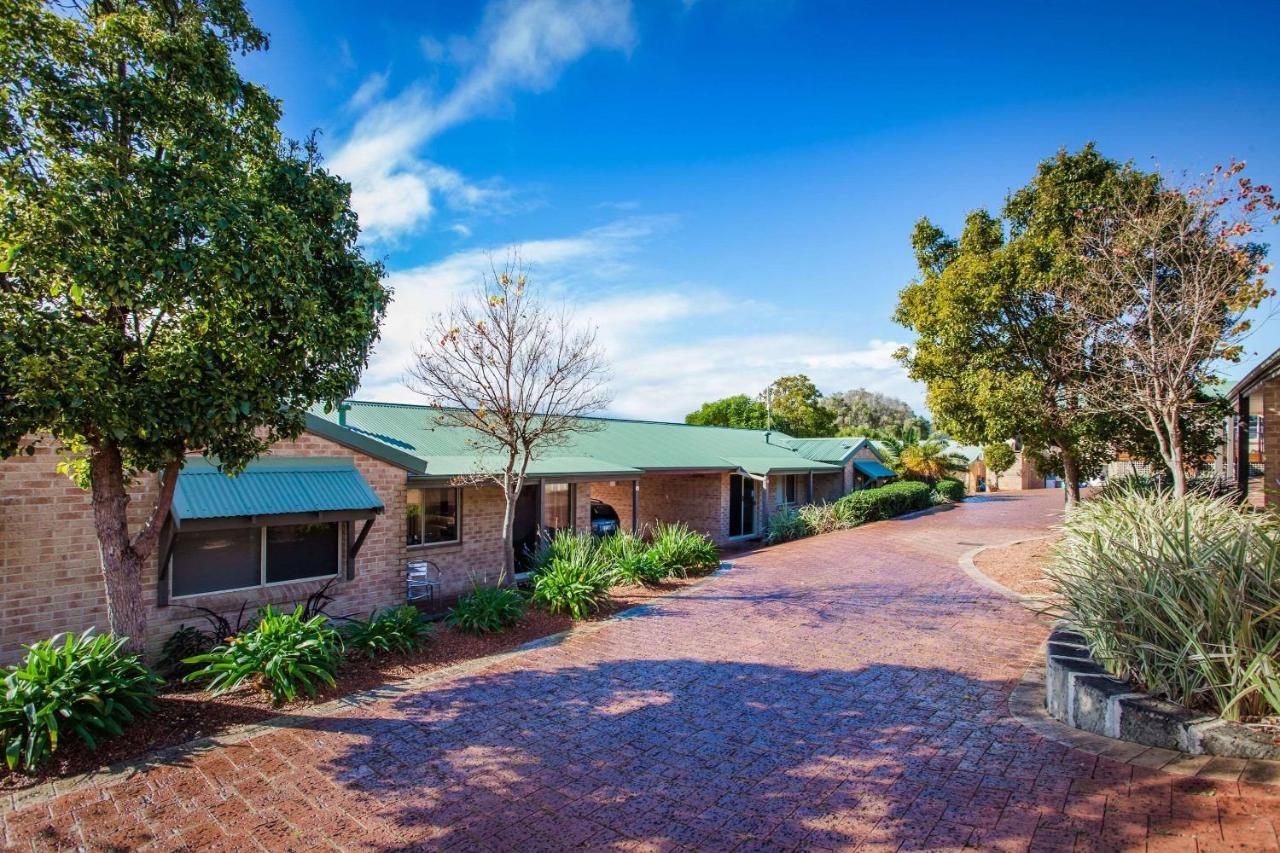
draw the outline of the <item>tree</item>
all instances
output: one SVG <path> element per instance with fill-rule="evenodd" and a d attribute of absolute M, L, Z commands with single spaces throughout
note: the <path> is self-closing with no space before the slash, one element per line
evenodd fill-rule
<path fill-rule="evenodd" d="M 718 400 L 705 403 L 696 411 L 685 416 L 686 424 L 753 429 L 764 429 L 766 425 L 766 409 L 765 404 L 744 394 L 738 394 Z"/>
<path fill-rule="evenodd" d="M 470 299 L 461 299 L 431 320 L 410 369 L 410 386 L 442 410 L 436 419 L 441 425 L 466 428 L 474 437 L 469 440 L 480 460 L 475 474 L 464 481 L 494 484 L 502 490 L 505 501 L 503 528 L 505 578 L 513 577 L 515 569 L 514 526 L 516 505 L 527 478 L 528 465 L 547 449 L 565 444 L 573 435 L 600 429 L 600 422 L 587 419 L 610 402 L 603 386 L 609 376 L 593 330 L 580 328 L 566 309 L 555 310 L 533 294 L 516 258 L 502 271 L 483 278 Z M 498 461 L 492 469 L 487 461 L 495 455 Z"/>
<path fill-rule="evenodd" d="M 858 388 L 826 396 L 822 400 L 823 405 L 834 413 L 834 428 L 842 434 L 855 435 L 865 435 L 872 431 L 907 427 L 922 420 L 905 401 L 866 389 Z"/>
<path fill-rule="evenodd" d="M 822 394 L 806 375 L 783 376 L 776 381 L 761 395 L 771 397 L 772 426 L 793 437 L 820 437 L 833 435 L 835 417 L 831 410 L 822 404 Z"/>
<path fill-rule="evenodd" d="M 1106 418 L 1093 417 L 1082 407 L 1080 387 L 1086 366 L 1083 355 L 1071 347 L 1070 329 L 1060 297 L 1062 278 L 1078 267 L 1069 246 L 1080 221 L 1076 214 L 1118 196 L 1138 197 L 1151 192 L 1157 179 L 1102 157 L 1091 144 L 1075 154 L 1064 151 L 1040 164 L 1034 179 L 1007 199 L 1000 219 L 981 209 L 970 214 L 958 241 L 923 218 L 911 236 L 921 276 L 902 291 L 894 319 L 918 334 L 914 346 L 897 353 L 912 378 L 926 383 L 929 407 L 940 428 L 965 443 L 983 444 L 1018 437 L 1042 474 L 1063 473 L 1069 503 L 1079 499 L 1078 483 L 1098 462 L 1097 448 L 1106 446 Z"/>
<path fill-rule="evenodd" d="M 950 449 L 944 441 L 934 438 L 908 443 L 886 443 L 895 472 L 907 479 L 918 480 L 932 484 L 954 473 L 966 470 L 969 463 L 964 458 Z"/>
<path fill-rule="evenodd" d="M 267 41 L 238 1 L 194 2 L 67 3 L 52 9 L 34 0 L 4 0 L 5 39 L 0 40 L 0 295 L 0 456 L 31 449 L 25 435 L 50 435 L 66 451 L 65 468 L 90 490 L 112 631 L 140 647 L 146 627 L 140 576 L 158 541 L 185 453 L 203 451 L 234 473 L 274 441 L 301 433 L 310 406 L 340 401 L 356 387 L 388 301 L 381 266 L 362 258 L 347 185 L 321 168 L 314 146 L 283 143 L 277 127 L 281 108 L 263 89 L 240 78 L 231 54 L 264 49 Z M 157 472 L 161 483 L 139 530 L 129 527 L 130 484 L 138 474 Z"/>
<path fill-rule="evenodd" d="M 1083 222 L 1072 243 L 1080 269 L 1062 277 L 1061 296 L 1069 311 L 1073 348 L 1085 354 L 1088 362 L 1081 393 L 1087 407 L 1148 433 L 1171 475 L 1174 494 L 1184 495 L 1189 462 L 1187 430 L 1219 415 L 1216 402 L 1200 390 L 1214 379 L 1214 367 L 1220 360 L 1239 361 L 1242 339 L 1251 327 L 1245 315 L 1273 293 L 1266 285 L 1265 246 L 1251 239 L 1258 220 L 1280 209 L 1268 186 L 1257 186 L 1241 175 L 1243 162 L 1224 169 L 1220 166 L 1202 183 L 1186 190 L 1160 185 L 1158 192 L 1133 198 L 1118 192 L 1102 206 L 1077 212 Z"/>
<path fill-rule="evenodd" d="M 1008 444 L 1001 442 L 996 442 L 986 445 L 983 449 L 983 455 L 984 463 L 990 476 L 989 482 L 993 488 L 998 487 L 998 476 L 1013 467 L 1017 460 L 1015 452 Z"/>

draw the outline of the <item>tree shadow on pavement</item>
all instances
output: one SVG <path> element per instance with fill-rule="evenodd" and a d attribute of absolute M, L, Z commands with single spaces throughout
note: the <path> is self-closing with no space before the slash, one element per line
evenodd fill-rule
<path fill-rule="evenodd" d="M 1043 809 L 1065 802 L 1075 753 L 1029 736 L 1005 711 L 1008 685 L 975 680 L 948 670 L 878 665 L 852 671 L 796 669 L 758 664 L 683 659 L 610 661 L 588 666 L 497 672 L 409 695 L 342 720 L 343 746 L 323 769 L 343 790 L 344 807 L 393 828 L 400 841 L 383 845 L 525 850 L 640 843 L 648 847 L 730 848 L 746 842 L 766 848 L 841 847 L 867 843 L 936 847 L 1027 845 Z M 1062 764 L 1063 774 L 1045 775 L 1046 761 Z M 1077 827 L 1063 825 L 1073 841 Z"/>

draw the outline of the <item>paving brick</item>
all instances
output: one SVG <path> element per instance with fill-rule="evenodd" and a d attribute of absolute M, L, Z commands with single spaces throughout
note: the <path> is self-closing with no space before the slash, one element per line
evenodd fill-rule
<path fill-rule="evenodd" d="M 147 768 L 110 787 L 83 789 L 5 816 L 5 843 L 20 847 L 92 846 L 107 840 L 153 848 L 552 850 L 576 845 L 623 850 L 956 849 L 966 846 L 996 850 L 1275 849 L 1280 791 L 1257 772 L 1206 778 L 1178 775 L 1080 752 L 1038 736 L 1009 716 L 1008 697 L 1048 631 L 1031 613 L 970 583 L 957 569 L 957 557 L 975 542 L 1002 542 L 1038 534 L 1056 519 L 1058 495 L 1025 493 L 761 550 L 737 557 L 734 569 L 685 597 L 666 600 L 650 613 L 368 706 L 268 733 L 167 766 Z"/>

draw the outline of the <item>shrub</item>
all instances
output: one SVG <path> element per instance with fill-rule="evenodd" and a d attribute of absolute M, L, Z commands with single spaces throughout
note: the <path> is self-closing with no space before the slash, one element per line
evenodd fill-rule
<path fill-rule="evenodd" d="M 300 690 L 310 696 L 315 696 L 317 680 L 332 686 L 342 650 L 341 636 L 322 614 L 304 618 L 304 606 L 300 605 L 291 613 L 282 612 L 269 605 L 259 612 L 257 624 L 209 652 L 186 659 L 185 663 L 204 665 L 184 677 L 186 681 L 209 679 L 208 689 L 215 695 L 221 695 L 249 682 L 256 688 L 270 694 L 275 705 L 296 699 Z"/>
<path fill-rule="evenodd" d="M 451 609 L 446 619 L 449 624 L 465 632 L 474 634 L 493 633 L 506 630 L 517 624 L 524 615 L 526 604 L 525 599 L 518 590 L 508 587 L 489 587 L 479 586 L 460 598 L 455 607 Z"/>
<path fill-rule="evenodd" d="M 1049 575 L 1062 599 L 1064 614 L 1086 638 L 1097 661 L 1118 676 L 1135 678 L 1145 689 L 1191 707 L 1215 711 L 1228 719 L 1280 712 L 1280 673 L 1276 664 L 1280 651 L 1280 528 L 1272 517 L 1255 514 L 1224 499 L 1190 495 L 1178 499 L 1163 491 L 1145 492 L 1136 488 L 1085 502 L 1067 516 Z"/>
<path fill-rule="evenodd" d="M 960 481 L 953 478 L 943 478 L 933 488 L 936 503 L 955 503 L 963 501 L 966 495 L 965 485 Z"/>
<path fill-rule="evenodd" d="M 642 538 L 630 532 L 621 531 L 599 541 L 596 553 L 614 583 L 648 585 L 659 583 L 670 575 L 668 567 L 662 564 Z"/>
<path fill-rule="evenodd" d="M 719 554 L 713 541 L 703 534 L 692 531 L 683 523 L 668 524 L 659 522 L 654 530 L 650 550 L 656 560 L 667 569 L 668 574 L 704 574 L 719 568 Z"/>
<path fill-rule="evenodd" d="M 1165 473 L 1154 475 L 1132 473 L 1108 479 L 1093 497 L 1098 498 L 1115 498 L 1137 493 L 1150 495 L 1170 490 Z M 1234 491 L 1234 486 L 1221 480 L 1212 473 L 1188 478 L 1186 485 L 1188 492 L 1208 497 L 1218 497 L 1230 494 Z"/>
<path fill-rule="evenodd" d="M 847 513 L 837 509 L 834 503 L 803 505 L 796 511 L 807 531 L 806 535 L 819 535 L 847 528 Z"/>
<path fill-rule="evenodd" d="M 123 728 L 138 715 L 150 712 L 156 685 L 160 680 L 142 664 L 137 655 L 121 653 L 125 640 L 89 631 L 79 635 L 65 634 L 30 645 L 22 663 L 5 669 L 3 698 L 0 702 L 0 738 L 4 747 L 6 765 L 11 769 L 37 769 L 59 746 L 70 733 L 95 749 L 100 738 L 121 735 Z"/>
<path fill-rule="evenodd" d="M 157 664 L 160 671 L 171 677 L 175 675 L 184 675 L 191 670 L 191 665 L 185 663 L 186 659 L 209 652 L 217 643 L 214 637 L 193 627 L 183 624 L 167 638 L 162 647 L 161 657 Z"/>
<path fill-rule="evenodd" d="M 576 619 L 582 619 L 596 611 L 607 598 L 607 590 L 611 583 L 611 573 L 596 549 L 594 541 L 586 534 L 560 533 L 552 540 L 551 548 L 555 553 L 534 572 L 531 600 L 553 614 L 566 613 Z"/>
<path fill-rule="evenodd" d="M 426 643 L 430 633 L 430 624 L 416 607 L 403 605 L 398 607 L 388 608 L 371 615 L 368 620 L 352 620 L 344 626 L 345 644 L 350 649 L 371 658 L 381 654 L 398 653 L 409 653 L 417 650 Z"/>
<path fill-rule="evenodd" d="M 843 497 L 835 503 L 844 505 L 840 511 L 848 515 L 854 525 L 889 518 L 930 507 L 932 503 L 932 492 L 929 486 L 923 482 L 903 481 L 879 487 L 857 491 Z"/>
<path fill-rule="evenodd" d="M 766 535 L 766 542 L 770 544 L 776 544 L 793 540 L 811 535 L 811 532 L 805 520 L 797 510 L 786 508 L 769 515 L 768 528 Z"/>

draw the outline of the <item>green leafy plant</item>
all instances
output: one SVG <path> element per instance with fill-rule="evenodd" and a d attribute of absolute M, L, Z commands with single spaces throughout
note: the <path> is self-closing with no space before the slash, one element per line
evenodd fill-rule
<path fill-rule="evenodd" d="M 885 519 L 928 508 L 932 505 L 932 491 L 927 483 L 913 481 L 904 481 L 854 492 L 841 498 L 836 504 L 842 505 L 838 512 L 845 513 L 854 525 Z"/>
<path fill-rule="evenodd" d="M 518 590 L 508 587 L 492 587 L 478 586 L 469 593 L 462 596 L 446 617 L 447 623 L 467 633 L 478 634 L 500 632 L 515 626 L 524 616 L 527 601 Z"/>
<path fill-rule="evenodd" d="M 786 508 L 770 515 L 766 535 L 766 542 L 770 544 L 776 544 L 813 535 L 806 520 L 798 510 Z"/>
<path fill-rule="evenodd" d="M 627 531 L 621 531 L 598 542 L 597 549 L 598 557 L 605 566 L 614 583 L 636 585 L 651 585 L 659 583 L 671 575 L 669 569 L 656 558 L 643 538 Z"/>
<path fill-rule="evenodd" d="M 957 503 L 963 501 L 966 496 L 966 486 L 961 482 L 953 478 L 944 478 L 936 483 L 933 488 L 935 503 Z"/>
<path fill-rule="evenodd" d="M 309 696 L 315 696 L 317 681 L 332 686 L 343 648 L 341 637 L 323 614 L 305 618 L 302 604 L 290 613 L 281 612 L 269 605 L 260 611 L 257 623 L 253 628 L 229 639 L 209 652 L 186 659 L 185 663 L 203 665 L 184 677 L 186 681 L 209 679 L 208 689 L 217 696 L 236 689 L 245 683 L 270 694 L 275 705 L 296 699 L 300 691 Z"/>
<path fill-rule="evenodd" d="M 1147 690 L 1193 708 L 1217 712 L 1228 719 L 1280 713 L 1280 687 L 1276 682 L 1280 645 L 1280 527 L 1273 517 L 1252 512 L 1225 499 L 1136 489 L 1086 501 L 1067 516 L 1049 575 L 1062 604 L 1058 614 L 1072 622 L 1088 642 L 1095 659 L 1115 675 L 1134 678 Z"/>
<path fill-rule="evenodd" d="M 649 550 L 657 561 L 668 568 L 668 574 L 686 575 L 691 574 L 704 574 L 719 568 L 719 554 L 713 541 L 706 535 L 693 531 L 682 522 L 671 524 L 659 522 L 654 529 Z"/>
<path fill-rule="evenodd" d="M 531 600 L 553 614 L 566 613 L 575 619 L 582 619 L 597 611 L 607 599 L 607 591 L 613 580 L 608 564 L 602 559 L 590 537 L 583 534 L 562 533 L 554 540 L 563 543 L 554 555 L 534 572 Z"/>
<path fill-rule="evenodd" d="M 184 675 L 191 670 L 191 666 L 183 662 L 188 658 L 209 652 L 218 642 L 213 636 L 194 627 L 183 624 L 164 641 L 161 656 L 157 663 L 158 669 L 169 677 L 176 675 Z"/>
<path fill-rule="evenodd" d="M 370 658 L 383 654 L 399 653 L 406 654 L 420 649 L 429 639 L 431 627 L 424 615 L 415 606 L 403 605 L 371 614 L 368 620 L 353 619 L 342 627 L 347 649 Z"/>
<path fill-rule="evenodd" d="M 6 668 L 0 705 L 0 741 L 4 745 L 6 765 L 11 769 L 37 769 L 58 748 L 67 734 L 74 735 L 94 749 L 103 737 L 118 736 L 136 716 L 151 712 L 155 689 L 160 680 L 143 665 L 137 655 L 121 653 L 125 640 L 89 630 L 80 635 L 64 634 L 30 645 L 22 663 Z"/>

